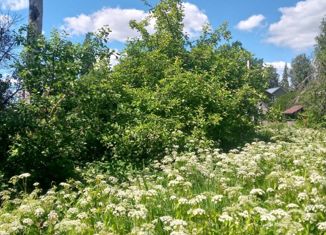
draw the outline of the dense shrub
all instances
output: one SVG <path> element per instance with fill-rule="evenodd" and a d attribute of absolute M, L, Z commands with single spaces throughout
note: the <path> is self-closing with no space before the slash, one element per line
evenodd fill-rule
<path fill-rule="evenodd" d="M 182 18 L 184 14 L 179 0 L 163 0 L 153 10 L 152 15 L 156 20 L 156 31 L 151 35 L 146 29 L 147 22 L 131 22 L 131 26 L 139 31 L 142 36 L 128 42 L 119 64 L 112 69 L 108 68 L 109 57 L 114 53 L 106 47 L 107 30 L 97 34 L 89 34 L 83 44 L 73 44 L 55 32 L 49 40 L 40 37 L 35 45 L 27 45 L 21 62 L 16 65 L 19 75 L 30 95 L 29 102 L 22 104 L 20 109 L 27 110 L 20 118 L 28 117 L 28 124 L 10 136 L 9 153 L 5 158 L 6 172 L 18 174 L 27 171 L 47 185 L 53 180 L 58 181 L 72 174 L 73 165 L 95 160 L 120 160 L 140 166 L 154 158 L 163 158 L 165 148 L 170 148 L 174 145 L 179 145 L 181 150 L 192 147 L 190 143 L 205 147 L 213 145 L 228 149 L 237 144 L 253 132 L 253 127 L 259 116 L 257 105 L 262 96 L 266 82 L 263 77 L 263 63 L 242 47 L 241 42 L 230 42 L 230 34 L 224 25 L 213 32 L 206 26 L 200 38 L 192 43 L 183 32 Z M 32 53 L 35 58 L 32 62 L 29 59 Z M 249 61 L 250 68 L 246 67 Z"/>

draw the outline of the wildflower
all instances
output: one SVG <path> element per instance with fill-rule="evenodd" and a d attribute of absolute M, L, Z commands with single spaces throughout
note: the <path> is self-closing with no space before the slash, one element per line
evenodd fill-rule
<path fill-rule="evenodd" d="M 172 235 L 187 235 L 189 234 L 184 231 L 173 231 L 169 234 Z"/>
<path fill-rule="evenodd" d="M 78 214 L 77 213 L 77 218 L 80 219 L 86 219 L 88 217 L 87 213 L 83 212 Z"/>
<path fill-rule="evenodd" d="M 244 210 L 246 211 L 240 212 L 238 214 L 239 216 L 244 218 L 248 218 L 249 216 L 249 215 L 248 211 Z"/>
<path fill-rule="evenodd" d="M 147 211 L 148 212 L 144 205 L 138 204 L 140 205 L 136 205 L 136 209 L 133 209 L 129 211 L 128 216 L 132 218 L 139 219 L 145 219 L 147 215 Z"/>
<path fill-rule="evenodd" d="M 223 195 L 217 195 L 213 196 L 211 200 L 213 203 L 217 203 L 222 201 L 223 197 Z"/>
<path fill-rule="evenodd" d="M 224 212 L 219 216 L 218 220 L 223 223 L 225 222 L 229 222 L 233 220 L 233 219 L 228 213 Z"/>
<path fill-rule="evenodd" d="M 271 213 L 272 214 L 279 219 L 281 219 L 285 217 L 289 217 L 289 214 L 285 211 L 282 209 L 274 209 L 276 210 L 272 210 Z"/>
<path fill-rule="evenodd" d="M 276 217 L 270 213 L 263 213 L 263 215 L 262 213 L 260 217 L 261 221 L 263 221 L 272 222 L 276 220 Z"/>
<path fill-rule="evenodd" d="M 41 217 L 45 212 L 43 208 L 39 207 L 40 208 L 36 208 L 34 212 L 35 216 L 37 217 Z"/>
<path fill-rule="evenodd" d="M 313 172 L 310 176 L 309 178 L 311 183 L 314 184 L 323 183 L 325 180 L 325 178 L 321 176 L 316 172 Z"/>
<path fill-rule="evenodd" d="M 77 208 L 73 207 L 71 208 L 69 208 L 67 212 L 68 214 L 73 215 L 77 214 L 79 211 Z"/>
<path fill-rule="evenodd" d="M 291 203 L 287 205 L 287 208 L 290 209 L 295 209 L 300 207 L 296 204 L 292 203 Z"/>
<path fill-rule="evenodd" d="M 308 197 L 307 193 L 299 193 L 298 195 L 298 199 L 299 201 L 303 201 L 308 199 Z"/>
<path fill-rule="evenodd" d="M 175 200 L 178 198 L 174 195 L 171 195 L 170 198 L 170 200 L 174 201 Z"/>
<path fill-rule="evenodd" d="M 273 193 L 275 190 L 271 188 L 267 188 L 266 192 L 269 193 Z"/>
<path fill-rule="evenodd" d="M 28 205 L 22 205 L 18 208 L 19 210 L 20 211 L 24 213 L 27 213 L 31 211 L 31 207 Z"/>
<path fill-rule="evenodd" d="M 326 220 L 325 222 L 321 222 L 317 224 L 317 226 L 318 230 L 322 231 L 326 231 Z"/>
<path fill-rule="evenodd" d="M 195 208 L 197 209 L 191 209 L 187 211 L 187 215 L 188 214 L 195 216 L 205 215 L 203 214 L 205 214 L 205 210 L 200 208 Z"/>
<path fill-rule="evenodd" d="M 24 173 L 20 175 L 19 174 L 18 178 L 21 179 L 30 177 L 32 175 L 29 173 Z"/>
<path fill-rule="evenodd" d="M 96 229 L 101 230 L 104 228 L 104 223 L 99 221 L 98 222 L 97 221 L 95 225 Z"/>
<path fill-rule="evenodd" d="M 22 220 L 23 224 L 29 225 L 29 226 L 33 225 L 33 220 L 29 218 L 25 218 L 24 220 L 23 218 L 23 222 Z"/>
<path fill-rule="evenodd" d="M 189 200 L 189 204 L 194 205 L 200 203 L 208 198 L 204 195 L 200 194 L 198 195 L 193 198 Z"/>
<path fill-rule="evenodd" d="M 53 224 L 57 222 L 58 220 L 58 215 L 53 209 L 48 215 L 48 219 L 51 224 Z"/>
<path fill-rule="evenodd" d="M 187 226 L 187 222 L 183 220 L 177 219 L 172 220 L 170 222 L 170 226 L 175 230 L 179 230 Z"/>
<path fill-rule="evenodd" d="M 250 195 L 257 196 L 263 196 L 265 194 L 264 190 L 257 188 L 258 189 L 253 189 L 250 191 Z"/>
<path fill-rule="evenodd" d="M 178 201 L 179 204 L 184 205 L 189 203 L 188 199 L 184 198 L 179 198 Z"/>
<path fill-rule="evenodd" d="M 161 216 L 159 219 L 164 223 L 168 223 L 174 219 L 170 216 Z"/>
<path fill-rule="evenodd" d="M 317 215 L 315 213 L 311 213 L 307 212 L 309 213 L 305 213 L 303 217 L 304 221 L 306 221 L 312 224 L 316 222 L 317 220 Z"/>
<path fill-rule="evenodd" d="M 59 185 L 67 189 L 68 188 L 72 185 L 69 184 L 64 182 L 61 182 Z"/>

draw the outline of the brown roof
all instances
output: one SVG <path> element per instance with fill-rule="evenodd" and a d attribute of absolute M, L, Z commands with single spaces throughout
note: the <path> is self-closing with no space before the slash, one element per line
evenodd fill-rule
<path fill-rule="evenodd" d="M 293 114 L 298 112 L 302 110 L 303 108 L 303 106 L 301 105 L 294 105 L 296 106 L 292 106 L 292 107 L 288 109 L 283 112 L 285 114 Z"/>

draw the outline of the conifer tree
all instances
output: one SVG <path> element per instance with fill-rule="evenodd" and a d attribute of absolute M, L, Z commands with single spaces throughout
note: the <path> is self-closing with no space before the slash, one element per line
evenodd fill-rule
<path fill-rule="evenodd" d="M 289 82 L 288 78 L 289 80 L 288 67 L 286 62 L 283 72 L 282 79 L 280 84 L 283 88 L 288 89 L 289 89 Z"/>

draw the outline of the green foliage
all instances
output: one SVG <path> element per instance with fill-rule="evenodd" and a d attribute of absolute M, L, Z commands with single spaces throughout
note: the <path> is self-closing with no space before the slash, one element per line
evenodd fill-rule
<path fill-rule="evenodd" d="M 284 69 L 281 82 L 280 85 L 281 86 L 287 90 L 289 90 L 289 80 L 288 67 L 286 62 Z"/>
<path fill-rule="evenodd" d="M 317 127 L 326 127 L 326 73 L 325 75 L 326 67 L 326 23 L 325 18 L 321 23 L 320 27 L 321 31 L 320 35 L 316 37 L 315 58 L 316 71 L 315 74 L 315 79 L 309 83 L 301 96 L 301 102 L 303 102 L 305 106 L 306 113 L 305 120 L 305 125 Z"/>
<path fill-rule="evenodd" d="M 267 80 L 268 80 L 269 84 L 269 86 L 267 87 L 271 88 L 278 87 L 279 85 L 279 74 L 277 72 L 276 68 L 275 68 L 272 66 L 267 66 L 265 69 L 264 75 Z"/>
<path fill-rule="evenodd" d="M 276 106 L 272 105 L 274 106 L 270 107 L 268 111 L 266 116 L 267 120 L 274 122 L 279 122 L 283 121 L 283 117 L 282 113 L 284 110 L 279 107 L 281 106 Z"/>
<path fill-rule="evenodd" d="M 291 63 L 291 68 L 290 72 L 291 82 L 293 89 L 297 89 L 302 88 L 306 86 L 313 73 L 313 68 L 310 59 L 305 55 L 307 54 L 300 54 L 293 59 Z"/>
<path fill-rule="evenodd" d="M 316 58 L 316 62 L 318 74 L 319 77 L 325 81 L 326 77 L 326 18 L 324 18 L 321 23 L 320 28 L 320 33 L 316 38 L 316 45 L 315 50 Z"/>
<path fill-rule="evenodd" d="M 84 119 L 76 111 L 82 98 L 86 98 L 80 95 L 91 96 L 91 92 L 84 94 L 83 85 L 89 86 L 80 81 L 81 76 L 95 70 L 94 66 L 102 67 L 101 75 L 108 73 L 109 58 L 112 52 L 106 47 L 105 38 L 107 31 L 102 31 L 100 35 L 89 34 L 83 44 L 73 44 L 55 32 L 49 40 L 41 36 L 33 44 L 29 44 L 22 36 L 21 40 L 25 47 L 20 60 L 16 64 L 17 73 L 29 95 L 27 102 L 13 105 L 3 114 L 5 118 L 1 120 L 5 123 L 4 127 L 1 131 L 1 150 L 3 154 L 1 159 L 3 163 L 1 167 L 4 171 L 7 177 L 27 170 L 31 172 L 35 178 L 48 187 L 52 180 L 56 181 L 64 179 L 72 175 L 73 164 L 86 154 L 85 140 L 88 134 L 84 128 L 89 128 L 88 124 L 92 121 L 91 117 Z M 97 65 L 96 60 L 101 60 L 102 64 Z M 87 93 L 93 87 L 87 87 Z"/>
<path fill-rule="evenodd" d="M 285 94 L 277 98 L 273 104 L 273 106 L 278 107 L 279 107 L 280 110 L 284 111 L 288 108 L 289 108 L 295 104 L 297 95 L 298 95 L 298 92 L 294 91 L 290 91 Z"/>
<path fill-rule="evenodd" d="M 111 162 L 124 162 L 137 167 L 164 156 L 166 150 L 178 145 L 180 150 L 190 150 L 195 147 L 206 147 L 214 145 L 228 150 L 254 133 L 254 126 L 259 117 L 257 102 L 262 99 L 267 81 L 264 75 L 263 63 L 242 47 L 241 42 L 230 42 L 230 34 L 225 24 L 216 30 L 205 27 L 202 35 L 196 41 L 190 41 L 183 31 L 183 12 L 179 0 L 162 0 L 152 11 L 151 16 L 156 19 L 155 33 L 149 33 L 146 29 L 150 19 L 139 22 L 131 22 L 131 26 L 140 32 L 141 37 L 130 40 L 127 44 L 119 63 L 112 69 L 108 68 L 109 59 L 113 52 L 106 46 L 109 31 L 105 29 L 98 34 L 89 34 L 83 44 L 74 44 L 55 31 L 49 40 L 40 36 L 32 46 L 23 40 L 26 46 L 21 60 L 16 66 L 19 75 L 25 87 L 30 93 L 29 101 L 17 106 L 19 119 L 28 121 L 26 125 L 6 137 L 8 141 L 4 167 L 7 176 L 28 171 L 44 186 L 73 175 L 73 165 L 98 160 L 105 160 Z M 249 60 L 251 68 L 246 68 Z"/>
<path fill-rule="evenodd" d="M 8 94 L 10 86 L 10 81 L 6 80 L 2 80 L 0 76 L 0 112 L 5 108 L 6 104 L 8 101 Z"/>

